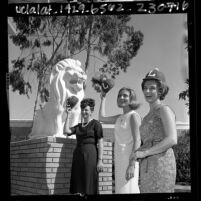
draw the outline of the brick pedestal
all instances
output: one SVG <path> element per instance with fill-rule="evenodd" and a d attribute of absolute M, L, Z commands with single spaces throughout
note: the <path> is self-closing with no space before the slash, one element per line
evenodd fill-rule
<path fill-rule="evenodd" d="M 49 137 L 44 137 L 44 138 L 20 141 L 16 142 L 11 142 L 10 147 L 10 163 L 11 185 L 11 195 L 64 195 L 69 194 L 70 180 L 72 159 L 73 151 L 76 145 L 76 139 L 69 139 Z M 112 142 L 104 142 L 104 153 L 103 157 L 104 167 L 104 171 L 99 174 L 99 194 L 112 194 Z"/>

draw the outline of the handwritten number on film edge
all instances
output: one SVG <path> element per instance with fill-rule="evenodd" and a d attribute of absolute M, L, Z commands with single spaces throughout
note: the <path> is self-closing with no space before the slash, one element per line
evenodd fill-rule
<path fill-rule="evenodd" d="M 16 14 L 25 15 L 54 15 L 61 14 L 59 15 L 78 14 L 103 14 L 120 13 L 124 12 L 135 13 L 146 13 L 151 14 L 165 12 L 171 13 L 175 11 L 181 11 L 183 12 L 187 10 L 190 4 L 186 1 L 182 1 L 178 2 L 176 1 L 168 2 L 157 4 L 159 3 L 149 2 L 147 3 L 139 2 L 128 8 L 127 8 L 123 6 L 127 4 L 118 3 L 114 3 L 92 4 L 86 4 L 82 3 L 74 4 L 61 4 L 55 7 L 50 4 L 43 6 L 39 4 L 35 5 L 28 4 L 24 5 L 19 5 L 15 6 L 15 10 Z"/>
<path fill-rule="evenodd" d="M 142 3 L 138 3 L 136 4 L 138 8 L 137 7 L 137 12 L 140 13 L 146 13 L 153 14 L 158 12 L 159 13 L 164 12 L 166 8 L 167 9 L 169 10 L 166 10 L 170 13 L 172 13 L 174 10 L 178 11 L 180 7 L 180 3 L 175 1 L 176 2 L 170 2 L 162 3 L 158 5 L 154 3 L 151 2 L 147 4 Z M 183 1 L 181 7 L 182 11 L 184 11 L 188 8 L 189 4 L 185 1 Z M 146 7 L 147 5 L 147 9 Z"/>

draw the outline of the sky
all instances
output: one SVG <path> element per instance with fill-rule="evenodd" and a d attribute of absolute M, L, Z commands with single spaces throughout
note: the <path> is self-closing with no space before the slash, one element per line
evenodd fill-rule
<path fill-rule="evenodd" d="M 144 35 L 143 45 L 139 49 L 137 56 L 132 59 L 126 73 L 121 73 L 115 80 L 115 87 L 107 94 L 106 101 L 106 115 L 115 115 L 123 112 L 118 106 L 116 102 L 119 89 L 124 86 L 129 87 L 135 90 L 138 100 L 141 104 L 141 106 L 137 111 L 142 117 L 145 116 L 149 109 L 148 103 L 146 103 L 141 89 L 141 84 L 142 80 L 149 71 L 156 67 L 160 69 L 165 74 L 167 83 L 170 89 L 163 103 L 169 105 L 175 112 L 177 122 L 182 122 L 189 123 L 189 116 L 187 113 L 187 109 L 183 100 L 179 99 L 179 93 L 187 88 L 184 80 L 188 75 L 188 69 L 182 66 L 186 62 L 184 46 L 182 44 L 182 37 L 184 33 L 183 20 L 185 14 L 136 14 L 132 15 L 132 19 L 129 24 L 134 26 L 135 30 L 140 30 Z M 13 93 L 11 89 L 9 91 L 9 107 L 10 119 L 21 119 L 32 120 L 33 116 L 34 105 L 36 94 L 36 87 L 34 87 L 30 100 L 25 96 Z M 98 111 L 100 104 L 100 95 L 91 87 L 91 79 L 97 69 L 102 63 L 99 61 L 92 58 L 90 64 L 90 70 L 88 74 L 87 85 L 85 93 L 85 97 L 89 97 L 94 98 L 96 104 L 93 118 L 98 119 Z M 8 51 L 9 64 L 12 59 L 17 58 L 20 54 L 18 48 L 14 46 L 9 39 L 8 47 Z M 85 55 L 80 55 L 74 58 L 80 60 L 83 65 L 85 60 Z M 33 78 L 33 83 L 37 83 L 36 82 Z"/>

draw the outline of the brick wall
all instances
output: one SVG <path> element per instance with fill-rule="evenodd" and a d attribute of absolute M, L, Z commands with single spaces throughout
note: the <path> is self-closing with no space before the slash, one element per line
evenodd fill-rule
<path fill-rule="evenodd" d="M 44 138 L 20 141 L 16 142 L 11 142 L 10 147 L 10 164 L 11 186 L 11 195 L 58 195 L 62 195 L 69 194 L 70 179 L 72 159 L 72 155 L 76 144 L 76 139 L 71 139 L 48 137 L 44 137 Z M 99 194 L 112 194 L 112 142 L 106 140 L 104 143 L 103 163 L 104 161 L 104 171 L 99 174 Z"/>
<path fill-rule="evenodd" d="M 103 158 L 104 167 L 103 172 L 99 173 L 99 193 L 102 194 L 112 194 L 112 174 L 113 156 L 113 151 L 112 142 L 108 141 L 104 141 L 104 145 Z"/>

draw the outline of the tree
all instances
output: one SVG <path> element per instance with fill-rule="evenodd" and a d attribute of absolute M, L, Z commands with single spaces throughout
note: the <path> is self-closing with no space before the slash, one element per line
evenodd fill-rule
<path fill-rule="evenodd" d="M 189 113 L 189 79 L 186 79 L 185 82 L 187 86 L 187 89 L 179 93 L 179 99 L 183 99 L 184 101 L 188 101 L 184 104 L 188 107 L 188 115 Z"/>
<path fill-rule="evenodd" d="M 86 58 L 84 66 L 84 69 L 87 74 L 89 68 L 90 58 L 93 57 L 103 61 L 103 65 L 99 70 L 103 73 L 110 75 L 114 79 L 121 71 L 125 72 L 129 66 L 131 59 L 135 57 L 143 41 L 143 34 L 139 31 L 134 31 L 134 27 L 127 25 L 131 18 L 129 15 L 101 15 L 89 16 L 49 16 L 35 17 L 31 16 L 27 17 L 12 17 L 18 33 L 11 36 L 12 42 L 19 47 L 23 55 L 12 61 L 12 70 L 10 73 L 10 83 L 13 91 L 19 91 L 19 93 L 29 96 L 32 91 L 31 81 L 26 78 L 27 72 L 34 72 L 38 81 L 37 95 L 34 108 L 34 114 L 39 99 L 43 102 L 47 102 L 49 93 L 46 85 L 48 82 L 52 67 L 60 60 L 66 58 L 72 58 L 76 55 L 86 52 Z"/>
<path fill-rule="evenodd" d="M 188 40 L 188 36 L 187 27 L 188 29 L 187 23 L 187 19 L 185 15 L 183 20 L 185 21 L 183 22 L 184 30 L 183 39 L 184 49 L 186 52 L 186 58 L 188 58 L 188 56 L 187 56 L 189 51 Z M 188 101 L 184 104 L 188 107 L 188 115 L 189 113 L 189 78 L 185 78 L 185 81 L 184 81 L 187 86 L 186 90 L 183 91 L 179 93 L 179 99 L 183 99 L 184 101 Z M 188 62 L 186 62 L 185 66 L 189 65 L 188 64 Z"/>

